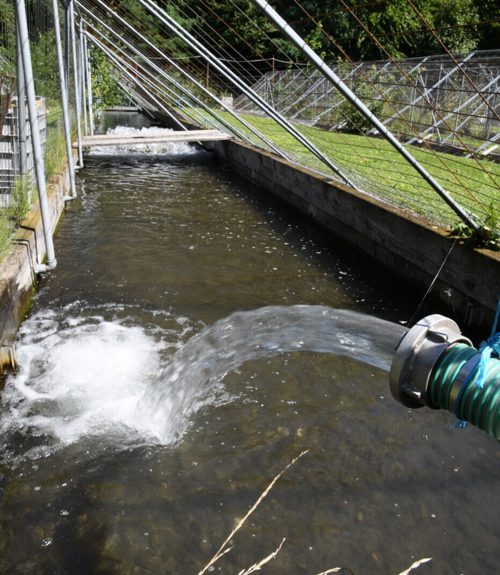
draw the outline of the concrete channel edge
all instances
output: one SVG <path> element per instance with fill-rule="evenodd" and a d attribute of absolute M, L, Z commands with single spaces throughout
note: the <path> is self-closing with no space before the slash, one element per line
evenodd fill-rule
<path fill-rule="evenodd" d="M 37 201 L 13 237 L 12 248 L 0 266 L 0 370 L 15 368 L 15 353 L 14 344 L 17 331 L 19 326 L 30 306 L 36 285 L 37 279 L 34 266 L 45 258 L 46 251 L 39 205 Z M 69 179 L 67 169 L 64 173 L 54 176 L 48 183 L 47 189 L 52 233 L 54 233 L 65 206 L 64 197 L 69 187 Z"/>
<path fill-rule="evenodd" d="M 233 141 L 204 144 L 211 149 L 236 172 L 300 211 L 335 235 L 381 264 L 388 270 L 410 283 L 424 294 L 441 266 L 455 240 L 446 231 L 430 225 L 387 204 L 323 177 L 312 171 L 288 162 L 251 146 Z M 457 240 L 432 290 L 432 296 L 463 328 L 468 328 L 486 336 L 486 331 L 492 324 L 499 294 L 500 280 L 500 254 L 487 250 L 474 249 L 462 242 Z"/>

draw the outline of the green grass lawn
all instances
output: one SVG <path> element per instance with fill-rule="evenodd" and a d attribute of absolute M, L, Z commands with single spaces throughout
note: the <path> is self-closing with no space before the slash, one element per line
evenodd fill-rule
<path fill-rule="evenodd" d="M 364 191 L 413 214 L 423 216 L 429 221 L 452 230 L 460 221 L 458 217 L 445 202 L 386 140 L 380 138 L 326 131 L 321 129 L 297 124 L 296 126 L 311 142 Z M 469 159 L 414 146 L 407 146 L 408 150 L 454 199 L 463 208 L 473 214 L 478 221 L 498 228 L 498 213 L 500 209 L 500 165 L 485 159 Z M 296 162 L 329 175 L 334 175 L 329 168 L 275 122 L 269 118 L 246 114 L 244 118 Z M 235 127 L 252 142 L 262 146 L 262 142 L 236 121 L 229 113 L 217 111 L 218 115 Z"/>

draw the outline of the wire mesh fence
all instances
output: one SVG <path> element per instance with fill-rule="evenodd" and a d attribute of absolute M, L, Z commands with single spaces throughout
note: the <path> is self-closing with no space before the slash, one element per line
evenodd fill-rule
<path fill-rule="evenodd" d="M 474 52 L 458 58 L 459 66 L 443 55 L 406 59 L 395 64 L 391 61 L 341 63 L 332 67 L 338 76 L 354 91 L 358 94 L 386 125 L 404 141 L 419 144 L 424 139 L 442 148 L 471 155 L 476 153 L 484 156 L 495 153 L 499 146 L 496 142 L 500 136 L 500 123 L 491 110 L 500 111 L 500 50 Z M 274 70 L 265 74 L 251 87 L 290 119 L 327 130 L 360 131 L 372 135 L 377 133 L 365 120 L 351 113 L 345 104 L 345 100 L 317 69 Z M 258 109 L 248 97 L 241 95 L 234 101 L 235 108 L 242 112 L 259 113 Z M 464 74 L 464 70 L 478 89 L 473 89 Z"/>

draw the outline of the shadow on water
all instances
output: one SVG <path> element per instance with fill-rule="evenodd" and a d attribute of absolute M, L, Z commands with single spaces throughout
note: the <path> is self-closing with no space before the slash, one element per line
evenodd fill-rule
<path fill-rule="evenodd" d="M 268 565 L 267 573 L 316 573 L 340 565 L 345 573 L 384 575 L 399 573 L 420 557 L 434 557 L 417 571 L 422 574 L 495 573 L 498 557 L 499 448 L 495 441 L 474 429 L 457 431 L 451 414 L 426 410 L 414 414 L 389 398 L 387 371 L 392 346 L 403 328 L 390 322 L 410 317 L 414 304 L 396 282 L 381 275 L 370 263 L 304 223 L 225 170 L 219 171 L 209 153 L 172 157 L 90 157 L 79 177 L 80 197 L 66 213 L 56 241 L 59 269 L 45 278 L 32 310 L 18 337 L 19 374 L 11 377 L 2 393 L 0 487 L 0 572 L 45 575 L 197 573 L 277 472 L 305 448 L 311 452 L 288 471 L 234 541 L 234 549 L 222 559 L 220 572 L 237 573 L 274 550 L 284 536 L 287 540 L 278 557 Z"/>

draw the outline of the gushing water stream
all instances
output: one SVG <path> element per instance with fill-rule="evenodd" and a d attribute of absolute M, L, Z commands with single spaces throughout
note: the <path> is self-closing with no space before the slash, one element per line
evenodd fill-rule
<path fill-rule="evenodd" d="M 172 361 L 161 374 L 158 383 L 149 389 L 139 407 L 140 419 L 153 422 L 156 433 L 164 442 L 182 433 L 190 414 L 211 397 L 225 375 L 247 361 L 266 358 L 278 354 L 297 351 L 321 352 L 345 356 L 385 370 L 390 367 L 391 353 L 404 330 L 401 326 L 351 311 L 334 310 L 323 306 L 300 306 L 284 307 L 272 306 L 249 312 L 237 312 L 206 329 L 192 339 L 175 354 Z"/>

